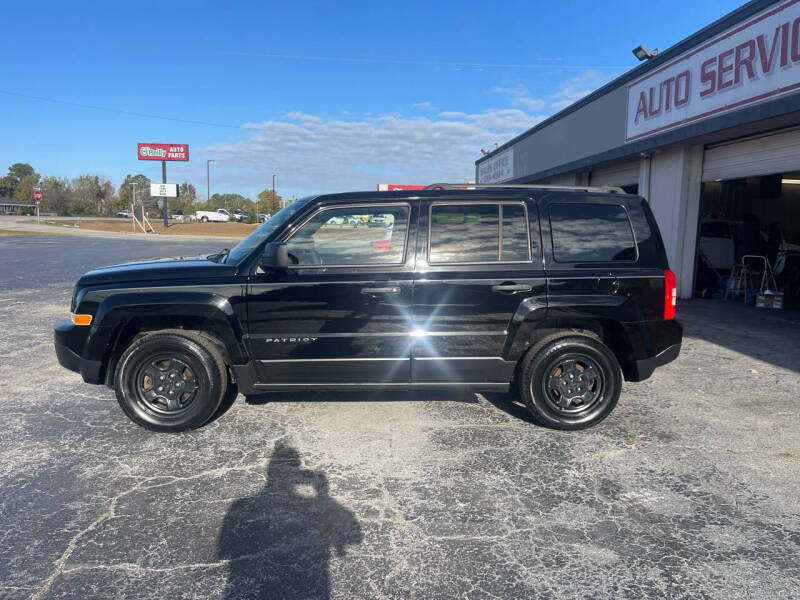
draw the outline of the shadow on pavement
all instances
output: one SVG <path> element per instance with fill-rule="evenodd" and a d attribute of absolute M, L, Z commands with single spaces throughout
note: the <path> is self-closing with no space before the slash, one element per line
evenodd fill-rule
<path fill-rule="evenodd" d="M 360 525 L 352 513 L 329 496 L 327 479 L 323 473 L 301 468 L 300 454 L 290 446 L 276 444 L 267 472 L 267 483 L 256 495 L 236 500 L 229 508 L 224 519 L 218 543 L 218 558 L 231 560 L 224 598 L 329 598 L 329 560 L 332 549 L 340 556 L 344 556 L 348 545 L 361 544 L 362 536 Z"/>
<path fill-rule="evenodd" d="M 513 417 L 537 426 L 539 425 L 525 406 L 520 399 L 518 394 L 514 392 L 510 392 L 505 394 L 499 393 L 485 392 L 481 394 L 490 404 Z"/>

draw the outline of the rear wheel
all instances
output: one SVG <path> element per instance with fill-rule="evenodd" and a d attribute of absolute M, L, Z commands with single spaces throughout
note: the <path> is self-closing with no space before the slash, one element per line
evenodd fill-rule
<path fill-rule="evenodd" d="M 204 223 L 207 223 L 209 220 L 207 216 L 202 216 L 204 217 L 201 217 L 200 221 Z"/>
<path fill-rule="evenodd" d="M 148 334 L 134 341 L 121 356 L 115 371 L 115 389 L 118 402 L 128 417 L 141 426 L 156 431 L 180 431 L 200 427 L 214 414 L 221 402 L 227 388 L 227 373 L 221 353 L 212 343 L 196 333 L 178 331 Z"/>
<path fill-rule="evenodd" d="M 621 387 L 621 377 L 619 364 L 611 350 L 596 338 L 582 335 L 567 334 L 562 337 L 548 340 L 531 349 L 521 365 L 520 394 L 534 418 L 540 423 L 549 427 L 572 430 L 588 428 L 602 421 L 614 408 L 618 400 Z"/>

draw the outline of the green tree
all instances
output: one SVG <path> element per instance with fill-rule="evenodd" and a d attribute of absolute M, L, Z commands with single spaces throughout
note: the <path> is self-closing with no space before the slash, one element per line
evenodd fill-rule
<path fill-rule="evenodd" d="M 72 180 L 72 196 L 71 211 L 78 214 L 102 214 L 102 203 L 105 196 L 105 191 L 99 176 L 95 175 L 84 174 L 77 177 Z"/>
<path fill-rule="evenodd" d="M 7 175 L 0 178 L 0 198 L 5 199 L 9 199 L 13 198 L 17 183 L 13 176 Z"/>
<path fill-rule="evenodd" d="M 33 202 L 32 189 L 39 184 L 40 175 L 36 174 L 32 166 L 27 163 L 15 163 L 9 167 L 8 174 L 0 179 L 0 197 L 9 199 L 13 198 L 18 201 L 28 203 Z M 25 186 L 18 193 L 18 189 L 22 183 Z"/>
<path fill-rule="evenodd" d="M 259 204 L 259 208 L 258 212 L 273 215 L 281 209 L 283 200 L 281 196 L 276 192 L 275 192 L 273 201 L 273 192 L 271 188 L 266 188 L 258 194 Z"/>
<path fill-rule="evenodd" d="M 16 178 L 18 180 L 23 178 L 23 177 L 35 175 L 35 170 L 30 164 L 26 163 L 16 163 L 9 167 L 9 174 Z"/>
<path fill-rule="evenodd" d="M 34 187 L 37 187 L 39 182 L 39 174 L 33 174 L 31 175 L 26 175 L 19 179 L 13 196 L 14 200 L 22 203 L 29 204 L 34 202 L 33 194 Z"/>
<path fill-rule="evenodd" d="M 178 198 L 169 198 L 169 208 L 170 214 L 189 214 L 193 212 L 195 203 L 197 202 L 197 194 L 195 186 L 185 181 L 179 185 L 179 194 Z"/>
<path fill-rule="evenodd" d="M 225 208 L 231 211 L 238 208 L 251 213 L 255 210 L 255 203 L 251 200 L 239 194 L 213 194 L 208 204 L 208 208 L 215 210 L 218 208 Z"/>
<path fill-rule="evenodd" d="M 62 215 L 69 215 L 71 196 L 71 186 L 68 178 L 60 178 L 52 177 L 46 177 L 41 181 L 42 201 L 40 208 L 41 212 L 53 212 Z"/>
<path fill-rule="evenodd" d="M 136 199 L 139 201 L 146 201 L 149 203 L 150 196 L 149 196 L 151 180 L 143 174 L 132 175 L 128 174 L 120 186 L 117 193 L 115 210 L 129 209 L 133 203 L 133 192 L 134 188 L 133 183 L 136 183 Z"/>

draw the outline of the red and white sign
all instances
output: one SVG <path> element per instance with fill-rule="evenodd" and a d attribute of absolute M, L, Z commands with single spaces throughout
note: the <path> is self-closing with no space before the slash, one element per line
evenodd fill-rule
<path fill-rule="evenodd" d="M 189 161 L 189 147 L 185 144 L 161 144 L 137 143 L 137 156 L 139 160 L 176 161 Z"/>
<path fill-rule="evenodd" d="M 389 184 L 377 183 L 377 191 L 395 191 L 416 190 L 420 190 L 425 188 L 427 186 L 423 185 L 399 184 Z"/>
<path fill-rule="evenodd" d="M 42 197 L 42 193 L 40 188 L 34 188 L 33 192 L 34 198 L 35 203 L 37 204 L 41 203 Z"/>
<path fill-rule="evenodd" d="M 769 9 L 732 28 L 700 46 L 687 52 L 630 84 L 628 88 L 626 130 L 626 141 L 631 141 L 779 95 L 800 89 L 800 0 L 790 0 Z"/>

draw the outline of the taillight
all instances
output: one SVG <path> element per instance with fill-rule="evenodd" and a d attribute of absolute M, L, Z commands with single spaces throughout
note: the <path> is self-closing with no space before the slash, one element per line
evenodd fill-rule
<path fill-rule="evenodd" d="M 664 273 L 665 286 L 664 303 L 664 320 L 674 319 L 675 315 L 676 304 L 677 296 L 677 291 L 675 274 L 670 270 L 665 270 Z"/>

